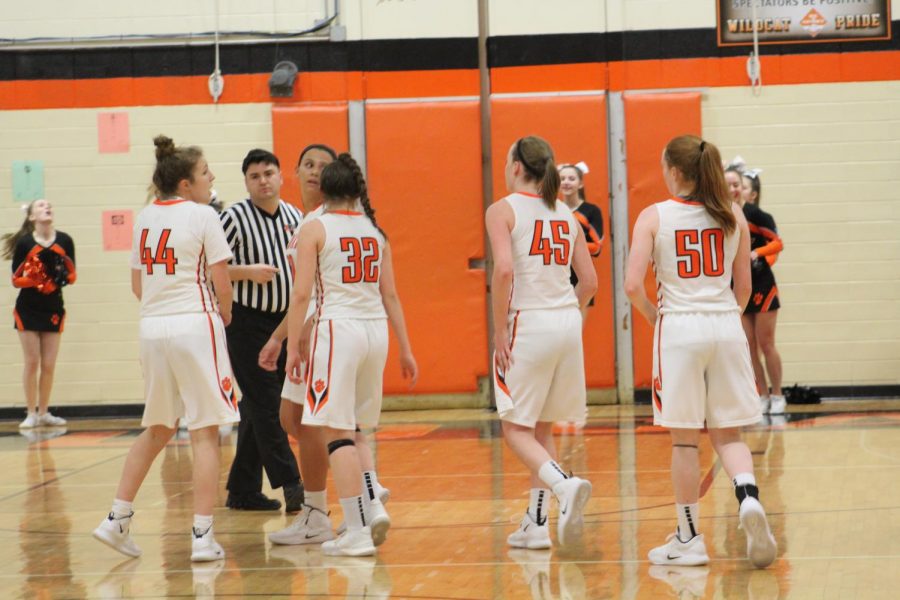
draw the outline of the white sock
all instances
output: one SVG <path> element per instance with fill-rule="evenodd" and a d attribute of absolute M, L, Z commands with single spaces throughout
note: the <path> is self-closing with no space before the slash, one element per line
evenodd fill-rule
<path fill-rule="evenodd" d="M 368 524 L 365 514 L 363 495 L 347 498 L 341 498 L 340 502 L 344 515 L 345 522 L 348 530 L 357 530 L 361 529 Z"/>
<path fill-rule="evenodd" d="M 543 488 L 531 488 L 530 492 L 529 513 L 534 520 L 539 525 L 543 525 L 546 521 L 550 494 L 550 490 Z"/>
<path fill-rule="evenodd" d="M 733 479 L 733 483 L 735 487 L 746 485 L 756 485 L 756 481 L 753 473 L 750 472 L 746 473 L 739 473 L 735 475 Z"/>
<path fill-rule="evenodd" d="M 699 520 L 699 503 L 689 504 L 680 504 L 676 503 L 678 526 L 677 536 L 680 541 L 685 542 L 689 541 L 698 534 Z"/>
<path fill-rule="evenodd" d="M 363 492 L 369 500 L 380 498 L 380 494 L 383 488 L 378 481 L 376 471 L 363 471 Z"/>
<path fill-rule="evenodd" d="M 111 510 L 114 518 L 119 519 L 130 517 L 133 513 L 133 503 L 118 499 L 114 499 Z"/>
<path fill-rule="evenodd" d="M 305 504 L 326 513 L 328 512 L 327 505 L 327 490 L 317 491 L 313 491 L 305 490 Z"/>
<path fill-rule="evenodd" d="M 194 514 L 193 527 L 195 534 L 199 533 L 201 538 L 212 528 L 213 520 L 213 515 L 202 515 Z"/>
<path fill-rule="evenodd" d="M 541 465 L 538 474 L 539 478 L 552 489 L 556 484 L 568 478 L 560 466 L 554 460 L 550 460 Z"/>

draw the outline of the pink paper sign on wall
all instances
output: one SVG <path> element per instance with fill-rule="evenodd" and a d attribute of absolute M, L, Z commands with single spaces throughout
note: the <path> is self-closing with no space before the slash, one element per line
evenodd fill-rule
<path fill-rule="evenodd" d="M 98 149 L 100 153 L 124 153 L 129 151 L 130 147 L 129 119 L 127 112 L 103 112 L 97 114 L 98 124 Z"/>
<path fill-rule="evenodd" d="M 111 211 L 104 211 L 102 215 L 103 249 L 109 251 L 130 250 L 132 242 L 133 218 L 133 211 L 129 210 L 115 210 Z"/>

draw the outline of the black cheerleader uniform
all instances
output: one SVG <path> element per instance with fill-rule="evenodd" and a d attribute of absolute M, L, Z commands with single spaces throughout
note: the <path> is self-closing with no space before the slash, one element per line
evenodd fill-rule
<path fill-rule="evenodd" d="M 64 232 L 56 231 L 55 239 L 48 247 L 38 243 L 30 233 L 19 239 L 14 249 L 12 267 L 13 274 L 12 279 L 14 287 L 20 288 L 14 311 L 14 327 L 19 331 L 62 332 L 64 327 L 65 312 L 61 287 L 74 283 L 76 279 L 74 244 L 71 237 Z"/>
<path fill-rule="evenodd" d="M 594 204 L 583 202 L 573 211 L 573 215 L 581 226 L 584 233 L 589 252 L 592 257 L 600 256 L 604 230 L 602 210 Z M 573 268 L 570 275 L 570 281 L 573 287 L 577 284 L 578 280 Z M 588 306 L 594 306 L 594 297 L 589 300 Z"/>
<path fill-rule="evenodd" d="M 776 282 L 771 266 L 775 261 L 779 252 L 783 249 L 783 244 L 772 216 L 751 203 L 744 203 L 743 211 L 749 226 L 751 241 L 751 250 L 756 251 L 758 257 L 751 262 L 752 292 L 745 313 L 756 313 L 774 311 L 780 309 L 780 304 Z"/>

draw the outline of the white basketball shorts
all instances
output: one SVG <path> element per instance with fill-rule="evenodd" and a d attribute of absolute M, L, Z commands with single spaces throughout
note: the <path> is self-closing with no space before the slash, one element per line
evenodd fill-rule
<path fill-rule="evenodd" d="M 294 383 L 286 376 L 281 394 L 281 398 L 286 399 L 295 404 L 302 405 L 304 404 L 306 393 L 306 384 L 305 380 L 298 384 Z M 308 363 L 302 363 L 301 372 L 305 378 L 308 367 Z"/>
<path fill-rule="evenodd" d="M 755 423 L 761 418 L 760 407 L 747 341 L 738 312 L 676 313 L 660 314 L 655 327 L 653 353 L 653 396 L 654 424 L 668 428 L 700 429 L 704 427 L 715 428 L 736 427 Z"/>
<path fill-rule="evenodd" d="M 373 427 L 377 425 L 381 411 L 382 397 L 383 373 L 387 357 L 388 343 L 387 319 L 336 319 L 319 321 L 316 326 L 312 337 L 302 421 L 304 425 L 321 426 L 353 431 L 358 427 Z"/>
<path fill-rule="evenodd" d="M 234 378 L 230 364 L 222 319 L 217 313 L 187 313 L 141 318 L 139 328 L 140 359 L 145 385 L 145 408 L 141 426 L 162 425 L 173 429 L 180 418 L 189 429 L 234 423 L 240 420 L 234 388 Z"/>
<path fill-rule="evenodd" d="M 584 421 L 586 412 L 586 395 L 582 338 L 582 319 L 580 311 L 575 307 L 553 309 L 517 311 L 509 316 L 512 363 L 507 373 L 502 373 L 494 363 L 494 387 L 498 414 L 502 420 L 528 427 L 534 427 L 537 422 L 572 421 Z"/>

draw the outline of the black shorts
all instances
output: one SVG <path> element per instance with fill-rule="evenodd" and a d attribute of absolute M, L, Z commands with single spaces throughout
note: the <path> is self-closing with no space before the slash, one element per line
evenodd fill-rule
<path fill-rule="evenodd" d="M 780 308 L 780 304 L 777 287 L 773 273 L 767 263 L 764 265 L 754 265 L 751 271 L 752 277 L 752 291 L 750 299 L 744 313 L 751 314 L 775 311 Z M 756 259 L 764 263 L 764 259 Z"/>
<path fill-rule="evenodd" d="M 64 328 L 65 318 L 65 309 L 58 312 L 48 312 L 38 311 L 22 306 L 17 306 L 14 310 L 14 325 L 17 330 L 22 331 L 51 332 L 62 332 Z"/>

